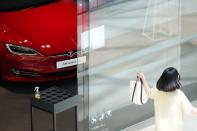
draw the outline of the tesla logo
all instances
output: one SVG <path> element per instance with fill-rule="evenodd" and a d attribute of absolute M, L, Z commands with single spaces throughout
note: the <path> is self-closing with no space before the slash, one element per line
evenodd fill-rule
<path fill-rule="evenodd" d="M 70 51 L 66 53 L 67 56 L 72 57 L 73 57 L 74 54 L 78 52 L 72 51 Z"/>
<path fill-rule="evenodd" d="M 68 54 L 70 56 L 72 56 L 73 52 L 74 51 L 69 51 Z"/>

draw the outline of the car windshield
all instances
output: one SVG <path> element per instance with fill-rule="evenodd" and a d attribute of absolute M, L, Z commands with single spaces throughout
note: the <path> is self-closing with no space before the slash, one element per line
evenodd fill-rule
<path fill-rule="evenodd" d="M 23 9 L 34 7 L 35 7 L 47 4 L 52 2 L 59 1 L 57 0 L 0 0 L 0 11 L 2 12 L 13 11 Z"/>

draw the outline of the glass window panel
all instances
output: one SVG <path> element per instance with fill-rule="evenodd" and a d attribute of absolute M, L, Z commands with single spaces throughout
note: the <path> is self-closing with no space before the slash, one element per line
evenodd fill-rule
<path fill-rule="evenodd" d="M 90 130 L 119 130 L 135 123 L 148 117 L 152 114 L 153 110 L 150 103 L 140 107 L 133 105 L 129 99 L 129 80 L 135 80 L 137 71 L 143 71 L 152 86 L 154 86 L 157 79 L 165 67 L 174 66 L 180 70 L 180 42 L 179 25 L 175 30 L 170 28 L 174 22 L 178 26 L 179 24 L 179 3 L 176 3 L 177 9 L 175 13 L 178 16 L 172 16 L 168 11 L 169 8 L 175 8 L 175 6 L 165 1 L 154 1 L 153 3 L 145 2 L 142 0 L 137 1 L 126 1 L 90 12 L 90 36 L 89 69 L 90 76 L 89 77 L 89 106 Z M 105 39 L 103 43 L 103 39 L 99 39 L 100 43 L 94 39 L 100 37 Z M 147 31 L 150 27 L 150 37 Z M 151 13 L 157 10 L 157 13 Z M 100 33 L 98 29 L 102 30 Z M 110 112 L 108 116 L 108 112 Z M 97 47 L 99 48 L 92 48 Z"/>
<path fill-rule="evenodd" d="M 165 68 L 171 66 L 177 68 L 181 75 L 182 89 L 191 100 L 195 100 L 197 98 L 195 85 L 197 80 L 196 66 L 195 65 L 197 62 L 195 58 L 197 54 L 196 49 L 197 27 L 195 26 L 197 22 L 197 10 L 195 6 L 197 2 L 194 0 L 189 1 L 185 0 L 172 0 L 168 1 L 164 0 L 139 0 L 135 1 L 121 0 L 112 0 L 114 1 L 107 2 L 100 7 L 96 8 L 96 3 L 92 3 L 93 8 L 89 13 L 89 29 L 83 32 L 81 39 L 85 43 L 84 46 L 89 48 L 88 57 L 89 76 L 86 82 L 88 84 L 83 88 L 88 88 L 88 107 L 89 131 L 111 131 L 120 130 L 153 116 L 153 103 L 150 99 L 147 104 L 141 106 L 137 106 L 131 103 L 129 99 L 129 82 L 136 79 L 136 73 L 140 71 L 144 72 L 147 79 L 151 86 L 155 86 L 158 79 Z"/>

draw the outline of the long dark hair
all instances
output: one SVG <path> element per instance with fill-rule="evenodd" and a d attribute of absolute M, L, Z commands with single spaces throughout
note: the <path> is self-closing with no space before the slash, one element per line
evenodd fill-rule
<path fill-rule="evenodd" d="M 166 68 L 163 72 L 161 76 L 157 82 L 157 89 L 161 91 L 170 92 L 180 88 L 181 86 L 180 80 L 180 76 L 177 70 L 173 67 L 170 67 Z"/>

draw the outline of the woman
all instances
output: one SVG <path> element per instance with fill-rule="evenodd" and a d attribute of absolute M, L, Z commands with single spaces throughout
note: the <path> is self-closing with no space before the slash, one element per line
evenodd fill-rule
<path fill-rule="evenodd" d="M 154 101 L 155 119 L 155 123 L 156 127 L 155 131 L 182 131 L 183 115 L 186 113 L 190 113 L 197 114 L 197 109 L 193 107 L 185 95 L 180 89 L 181 86 L 180 81 L 180 76 L 178 72 L 175 68 L 171 67 L 170 67 L 166 69 L 165 69 L 158 81 L 155 88 L 150 88 L 147 81 L 146 80 L 144 74 L 140 72 L 137 74 L 139 78 L 141 78 L 146 92 L 149 98 L 153 99 Z"/>

